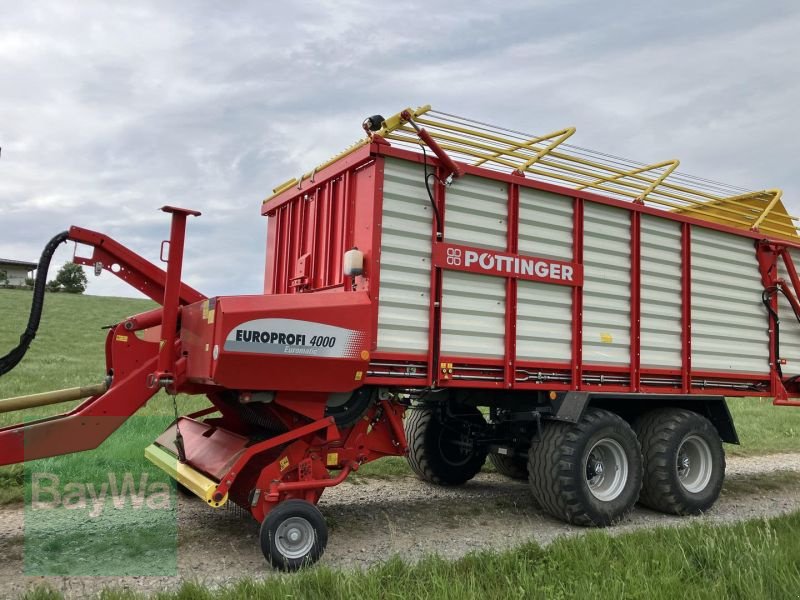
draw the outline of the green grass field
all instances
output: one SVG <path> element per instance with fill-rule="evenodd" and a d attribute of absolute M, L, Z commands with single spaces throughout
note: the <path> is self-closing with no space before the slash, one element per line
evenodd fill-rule
<path fill-rule="evenodd" d="M 105 373 L 104 345 L 107 332 L 103 327 L 119 322 L 124 317 L 151 309 L 156 305 L 148 300 L 86 296 L 58 293 L 46 295 L 43 317 L 37 336 L 25 358 L 14 370 L 0 378 L 0 398 L 102 382 Z M 143 450 L 173 419 L 172 398 L 161 392 L 94 452 L 31 462 L 26 465 L 29 471 L 37 470 L 50 471 L 57 469 L 64 480 L 93 481 L 98 473 L 105 477 L 105 469 L 97 467 L 112 464 L 115 469 L 144 470 L 150 467 L 141 454 L 132 455 L 132 441 L 136 440 Z M 27 323 L 32 292 L 21 290 L 0 290 L 0 354 L 4 354 L 16 344 Z M 24 470 L 21 465 L 0 468 L 0 503 L 22 501 Z M 77 402 L 0 414 L 0 424 L 6 425 L 60 413 L 72 408 Z M 181 410 L 187 412 L 209 405 L 204 397 L 181 397 L 177 399 Z"/>
<path fill-rule="evenodd" d="M 0 379 L 0 398 L 45 391 L 99 382 L 104 375 L 104 344 L 106 331 L 101 327 L 115 323 L 127 316 L 150 309 L 155 303 L 145 300 L 61 294 L 47 294 L 42 322 L 36 339 L 26 357 L 17 368 Z M 800 451 L 800 409 L 772 406 L 771 400 L 755 398 L 731 398 L 729 403 L 741 440 L 741 446 L 727 446 L 727 453 L 734 455 L 746 455 Z M 0 290 L 0 354 L 4 354 L 16 343 L 27 322 L 31 293 L 23 290 Z M 403 458 L 387 458 L 362 467 L 354 477 L 380 477 L 387 478 L 411 474 Z M 22 467 L 0 468 L 0 502 L 21 501 Z M 68 404 L 0 415 L 1 425 L 58 413 L 72 406 Z M 171 399 L 161 392 L 140 411 L 139 416 L 168 418 L 173 412 Z M 178 398 L 179 408 L 185 412 L 207 406 L 205 398 L 183 396 Z M 101 448 L 113 454 L 115 446 L 130 434 L 114 434 Z M 153 419 L 142 419 L 128 425 L 137 435 L 143 433 L 140 428 L 152 427 Z M 83 462 L 80 458 L 68 463 L 70 468 L 80 469 Z"/>

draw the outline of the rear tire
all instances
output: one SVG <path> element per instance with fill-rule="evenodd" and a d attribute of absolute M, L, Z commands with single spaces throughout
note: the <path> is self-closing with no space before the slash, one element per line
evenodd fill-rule
<path fill-rule="evenodd" d="M 642 483 L 642 457 L 640 447 L 633 430 L 622 418 L 606 410 L 590 407 L 577 423 L 545 422 L 540 440 L 533 440 L 529 454 L 530 485 L 534 497 L 543 510 L 552 516 L 573 524 L 587 526 L 608 526 L 625 518 L 635 506 Z"/>
<path fill-rule="evenodd" d="M 643 505 L 662 512 L 679 515 L 697 514 L 708 510 L 719 498 L 725 475 L 725 455 L 718 432 L 708 419 L 697 413 L 688 410 L 675 408 L 665 408 L 652 411 L 640 417 L 634 426 L 641 444 L 644 460 L 644 477 L 640 500 Z"/>
<path fill-rule="evenodd" d="M 504 455 L 493 452 L 489 454 L 489 459 L 497 472 L 512 479 L 519 480 L 528 480 L 528 462 L 526 456 L 512 455 Z"/>
<path fill-rule="evenodd" d="M 411 468 L 420 479 L 439 485 L 448 486 L 460 485 L 472 479 L 481 469 L 486 460 L 488 449 L 474 444 L 476 434 L 481 433 L 487 428 L 486 420 L 477 408 L 469 406 L 452 407 L 457 416 L 449 416 L 437 407 L 421 407 L 412 409 L 405 422 L 405 430 L 409 448 L 407 459 Z"/>
<path fill-rule="evenodd" d="M 326 546 L 328 533 L 326 522 L 318 508 L 312 504 L 303 500 L 291 499 L 280 503 L 268 513 L 260 527 L 260 543 L 263 554 L 273 567 L 287 571 L 292 571 L 315 563 L 322 555 Z"/>

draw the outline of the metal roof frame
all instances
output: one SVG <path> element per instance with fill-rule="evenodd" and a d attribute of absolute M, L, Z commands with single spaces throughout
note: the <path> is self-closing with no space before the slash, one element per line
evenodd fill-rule
<path fill-rule="evenodd" d="M 577 132 L 572 126 L 544 135 L 532 135 L 433 110 L 429 104 L 415 109 L 406 109 L 384 120 L 381 129 L 373 135 L 388 140 L 394 145 L 417 151 L 423 143 L 413 125 L 421 126 L 455 161 L 498 171 L 528 174 L 534 179 L 580 190 L 596 190 L 609 197 L 631 201 L 741 229 L 759 232 L 796 241 L 800 239 L 794 221 L 799 219 L 789 215 L 782 203 L 782 190 L 776 189 L 753 191 L 677 172 L 680 161 L 674 159 L 645 164 L 565 143 Z M 275 195 L 310 178 L 318 171 L 371 141 L 369 136 L 310 172 L 288 181 L 274 189 Z"/>

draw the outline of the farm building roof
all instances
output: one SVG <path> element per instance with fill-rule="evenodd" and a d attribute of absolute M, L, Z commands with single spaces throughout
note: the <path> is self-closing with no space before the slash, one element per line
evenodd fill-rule
<path fill-rule="evenodd" d="M 33 262 L 16 260 L 10 259 L 6 259 L 0 258 L 0 267 L 5 266 L 15 266 L 26 267 L 29 269 L 34 269 L 37 267 L 37 263 Z"/>

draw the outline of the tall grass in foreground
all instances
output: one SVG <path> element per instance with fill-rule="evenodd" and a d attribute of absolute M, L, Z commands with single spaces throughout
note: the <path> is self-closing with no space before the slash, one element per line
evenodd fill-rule
<path fill-rule="evenodd" d="M 212 589 L 199 584 L 187 583 L 175 593 L 161 593 L 151 597 L 161 600 L 250 599 L 284 599 L 295 598 L 329 600 L 363 598 L 507 599 L 512 598 L 640 598 L 650 600 L 681 598 L 704 598 L 763 599 L 796 598 L 800 589 L 800 572 L 797 558 L 800 552 L 800 514 L 764 521 L 754 521 L 728 526 L 701 524 L 680 528 L 662 528 L 613 536 L 601 530 L 576 538 L 561 538 L 544 549 L 532 543 L 504 553 L 478 552 L 452 562 L 434 556 L 412 566 L 398 558 L 365 571 L 341 571 L 318 567 L 291 575 L 275 576 L 261 581 L 245 580 L 224 588 Z M 107 590 L 101 596 L 108 600 L 143 598 L 135 593 Z M 41 587 L 27 596 L 32 599 L 59 598 L 58 594 Z"/>

